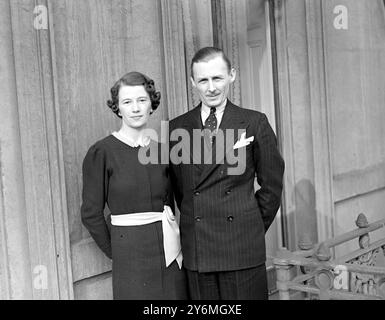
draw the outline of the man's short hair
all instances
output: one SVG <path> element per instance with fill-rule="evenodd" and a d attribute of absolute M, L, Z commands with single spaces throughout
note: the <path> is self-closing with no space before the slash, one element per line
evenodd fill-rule
<path fill-rule="evenodd" d="M 197 51 L 192 59 L 191 65 L 190 67 L 191 73 L 191 77 L 193 77 L 193 67 L 194 63 L 202 62 L 202 61 L 206 62 L 218 56 L 221 56 L 225 62 L 227 66 L 229 73 L 231 70 L 231 63 L 227 56 L 225 54 L 221 49 L 214 47 L 204 47 Z"/>

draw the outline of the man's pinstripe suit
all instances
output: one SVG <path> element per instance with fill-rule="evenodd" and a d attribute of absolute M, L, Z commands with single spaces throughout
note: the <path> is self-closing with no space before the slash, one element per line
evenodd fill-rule
<path fill-rule="evenodd" d="M 253 142 L 246 146 L 246 170 L 241 175 L 228 175 L 229 162 L 225 154 L 223 161 L 211 164 L 192 164 L 195 155 L 191 154 L 191 164 L 176 164 L 170 163 L 171 174 L 176 201 L 181 213 L 180 224 L 182 249 L 185 269 L 203 272 L 211 272 L 240 270 L 264 264 L 266 258 L 265 249 L 265 233 L 271 224 L 280 205 L 282 189 L 282 180 L 284 169 L 284 162 L 277 148 L 276 137 L 268 122 L 267 117 L 263 113 L 237 107 L 228 100 L 219 129 L 246 129 L 246 137 L 254 137 Z M 185 129 L 190 135 L 189 150 L 192 154 L 193 137 L 193 129 L 203 129 L 200 113 L 201 104 L 192 110 L 176 118 L 170 122 L 170 133 L 176 129 Z M 259 191 L 254 192 L 254 180 L 255 174 L 260 187 Z M 179 142 L 170 140 L 170 150 Z M 236 133 L 234 139 L 234 145 L 238 137 Z"/>

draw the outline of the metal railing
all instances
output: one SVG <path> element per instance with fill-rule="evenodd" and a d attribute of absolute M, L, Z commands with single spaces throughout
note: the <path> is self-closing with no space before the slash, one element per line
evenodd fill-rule
<path fill-rule="evenodd" d="M 304 239 L 299 246 L 301 250 L 291 252 L 284 248 L 278 251 L 273 261 L 277 274 L 277 288 L 281 300 L 289 300 L 291 291 L 303 292 L 305 299 L 319 299 L 326 300 L 330 299 L 361 300 L 385 300 L 385 238 L 370 244 L 370 233 L 385 226 L 385 219 L 369 224 L 364 214 L 360 213 L 357 218 L 356 223 L 358 228 L 323 242 L 313 245 L 309 239 Z M 340 257 L 332 259 L 332 248 L 358 238 L 359 248 Z"/>

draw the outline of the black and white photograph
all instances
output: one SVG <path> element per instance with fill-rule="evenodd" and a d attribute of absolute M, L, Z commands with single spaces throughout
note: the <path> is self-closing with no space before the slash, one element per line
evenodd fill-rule
<path fill-rule="evenodd" d="M 247 301 L 298 300 L 385 300 L 385 0 L 0 0 L 0 300 L 141 300 L 140 313 L 145 316 L 218 315 L 246 315 Z"/>

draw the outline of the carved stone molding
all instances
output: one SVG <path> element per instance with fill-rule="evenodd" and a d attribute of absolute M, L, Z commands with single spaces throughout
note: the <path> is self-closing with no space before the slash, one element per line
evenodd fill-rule
<path fill-rule="evenodd" d="M 317 210 L 320 214 L 317 215 L 318 236 L 320 241 L 333 236 L 334 211 L 331 150 L 330 131 L 329 125 L 330 121 L 328 112 L 326 86 L 325 88 L 326 74 L 325 65 L 326 63 L 324 41 L 324 17 L 322 4 L 322 0 L 306 0 L 306 21 L 308 50 L 310 89 L 310 99 L 314 163 L 314 182 Z"/>
<path fill-rule="evenodd" d="M 33 299 L 69 299 L 73 298 L 68 229 L 66 193 L 64 174 L 63 155 L 61 141 L 60 115 L 55 81 L 56 69 L 53 25 L 50 0 L 39 1 L 39 5 L 46 7 L 48 23 L 47 28 L 37 29 L 32 18 L 37 1 L 20 1 L 10 1 L 11 12 L 16 82 L 16 89 L 18 100 L 18 108 L 22 154 L 22 165 L 24 180 L 27 223 L 31 274 L 34 281 L 38 276 L 47 277 L 47 281 L 31 283 Z"/>
<path fill-rule="evenodd" d="M 188 95 L 189 109 L 193 108 L 195 106 L 200 102 L 199 97 L 192 87 L 190 79 L 191 74 L 190 69 L 191 61 L 196 51 L 203 47 L 213 45 L 213 31 L 212 27 L 211 4 L 210 0 L 182 0 L 183 25 L 186 63 L 186 74 Z"/>
<path fill-rule="evenodd" d="M 2 179 L 0 178 L 0 257 L 1 257 L 0 262 L 0 283 L 2 284 L 0 290 L 0 300 L 10 299 L 10 290 L 9 277 L 10 279 L 8 268 L 9 263 L 8 262 L 7 243 L 5 235 L 5 222 L 4 218 L 5 214 L 4 206 L 3 193 L 3 186 Z M 3 176 L 1 162 L 0 163 L 0 176 L 1 178 Z M 1 159 L 1 143 L 0 145 L 0 161 Z"/>
<path fill-rule="evenodd" d="M 237 11 L 240 7 L 235 1 L 229 0 L 212 0 L 213 22 L 213 31 L 214 45 L 225 51 L 233 66 L 238 73 L 240 69 L 239 56 L 238 36 L 237 19 Z M 235 81 L 230 88 L 229 95 L 230 99 L 236 104 L 241 105 L 240 77 L 238 75 Z"/>
<path fill-rule="evenodd" d="M 185 51 L 184 44 L 184 37 L 182 32 L 183 28 L 182 3 L 180 0 L 161 0 L 162 25 L 163 29 L 163 43 L 165 67 L 165 78 L 169 119 L 172 119 L 188 110 L 188 99 L 186 89 L 187 88 Z"/>
<path fill-rule="evenodd" d="M 3 99 L 0 108 L 0 226 L 0 299 L 29 299 L 31 295 L 31 276 L 29 265 L 28 239 L 26 223 L 26 212 L 24 200 L 24 192 L 23 175 L 21 161 L 21 153 L 19 123 L 19 119 L 17 107 L 16 85 L 12 33 L 10 5 L 9 1 L 1 1 L 0 6 L 0 46 L 0 71 L 0 95 Z"/>
<path fill-rule="evenodd" d="M 291 252 L 286 249 L 279 250 L 274 260 L 277 271 L 277 286 L 280 291 L 280 298 L 291 298 L 287 293 L 289 289 L 301 292 L 306 295 L 305 299 L 364 300 L 385 300 L 385 237 L 371 244 L 369 234 L 385 227 L 385 218 L 375 222 L 362 225 L 357 228 L 320 243 L 315 244 L 314 248 Z M 344 256 L 332 259 L 329 254 L 329 249 L 349 242 L 358 238 L 359 249 L 348 252 Z M 279 279 L 278 272 L 282 272 L 282 267 L 299 267 L 303 274 L 293 276 Z M 318 255 L 322 250 L 323 256 Z M 360 220 L 363 215 L 359 214 Z"/>
<path fill-rule="evenodd" d="M 283 226 L 285 230 L 284 234 L 288 236 L 285 240 L 285 248 L 296 248 L 297 238 L 299 233 L 296 228 L 295 215 L 290 213 L 295 211 L 296 204 L 294 195 L 294 188 L 296 180 L 296 167 L 294 151 L 293 126 L 295 125 L 291 119 L 293 112 L 291 87 L 290 63 L 288 51 L 287 36 L 287 2 L 280 0 L 272 0 L 270 3 L 273 7 L 274 16 L 276 61 L 277 67 L 276 71 L 277 75 L 277 85 L 276 90 L 278 94 L 275 102 L 279 110 L 275 113 L 279 116 L 277 123 L 278 132 L 282 155 L 285 160 L 285 169 L 282 208 L 283 212 L 288 213 L 282 215 L 284 221 Z"/>
<path fill-rule="evenodd" d="M 211 4 L 209 0 L 198 1 L 186 0 L 161 0 L 161 6 L 164 46 L 165 66 L 165 77 L 169 115 L 170 120 L 171 119 L 191 109 L 199 103 L 199 98 L 191 86 L 190 77 L 190 64 L 194 54 L 199 48 L 212 45 Z"/>
<path fill-rule="evenodd" d="M 332 185 L 332 173 L 329 119 L 325 82 L 326 76 L 325 72 L 324 25 L 324 18 L 321 0 L 302 0 L 289 5 L 286 1 L 274 0 L 270 2 L 274 7 L 275 34 L 277 59 L 278 90 L 279 94 L 276 98 L 279 110 L 278 126 L 283 155 L 286 164 L 285 168 L 284 209 L 287 213 L 288 246 L 294 248 L 297 242 L 296 238 L 301 231 L 301 217 L 297 215 L 298 202 L 296 198 L 297 194 L 296 186 L 302 181 L 308 181 L 308 190 L 315 195 L 315 204 L 314 211 L 317 230 L 314 230 L 319 241 L 324 240 L 333 236 L 334 208 Z"/>
<path fill-rule="evenodd" d="M 186 75 L 187 83 L 188 99 L 189 109 L 191 109 L 195 106 L 200 102 L 199 98 L 196 93 L 193 89 L 190 80 L 191 75 L 190 68 L 190 64 L 194 54 L 198 50 L 198 46 L 196 42 L 196 38 L 194 37 L 193 26 L 192 7 L 193 3 L 188 0 L 182 0 L 182 7 L 184 27 L 184 37 L 186 61 Z"/>

